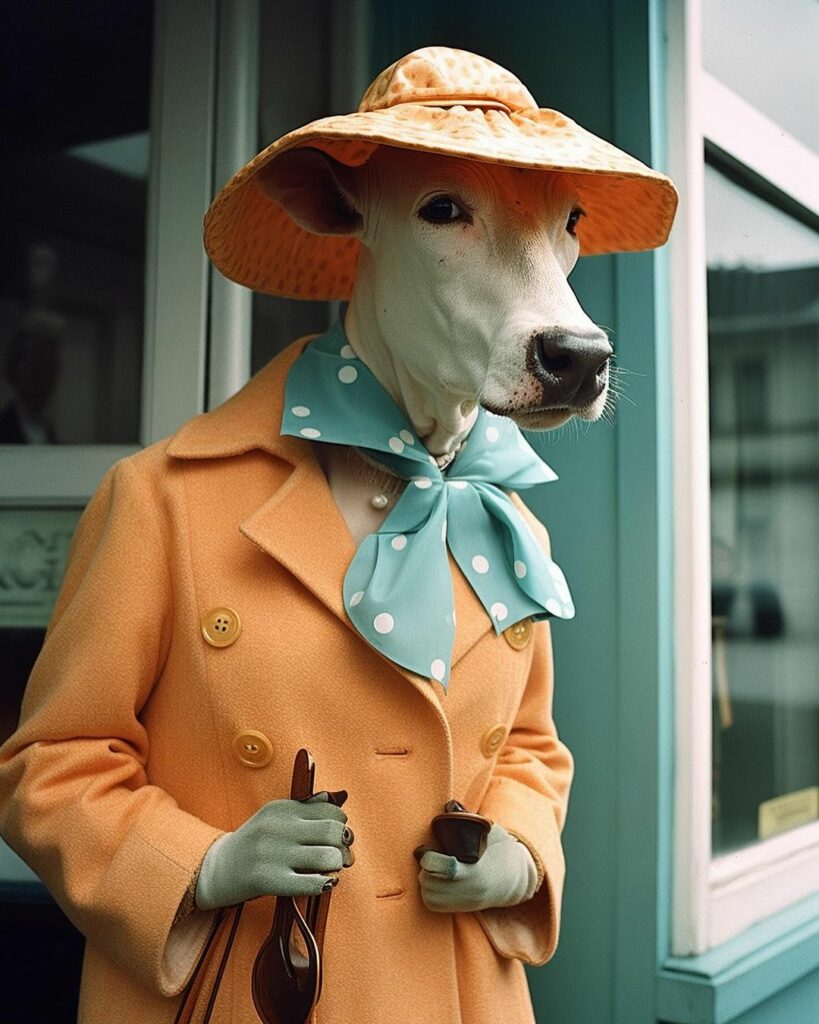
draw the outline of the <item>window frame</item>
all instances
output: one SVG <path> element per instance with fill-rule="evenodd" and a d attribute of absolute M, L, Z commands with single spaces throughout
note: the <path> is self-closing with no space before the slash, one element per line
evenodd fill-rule
<path fill-rule="evenodd" d="M 671 944 L 674 956 L 695 956 L 715 948 L 759 922 L 816 893 L 819 874 L 819 821 L 809 824 L 737 851 L 713 857 L 711 844 L 712 698 L 712 653 L 710 597 L 710 454 L 704 181 L 705 152 L 741 172 L 749 187 L 779 208 L 814 227 L 819 226 L 819 156 L 702 68 L 702 0 L 667 0 L 669 157 L 671 174 L 681 191 L 680 215 L 670 250 L 674 405 L 675 571 L 675 820 Z"/>
<path fill-rule="evenodd" d="M 215 59 L 218 0 L 181 0 L 175 3 L 156 0 L 150 126 L 150 159 L 146 221 L 145 315 L 139 444 L 123 445 L 0 446 L 3 467 L 0 507 L 71 505 L 81 508 L 95 491 L 104 472 L 117 461 L 166 436 L 204 407 L 208 300 L 208 261 L 201 244 L 201 215 L 211 196 L 213 170 L 212 148 L 214 95 L 217 81 Z M 191 255 L 180 261 L 180 251 Z"/>

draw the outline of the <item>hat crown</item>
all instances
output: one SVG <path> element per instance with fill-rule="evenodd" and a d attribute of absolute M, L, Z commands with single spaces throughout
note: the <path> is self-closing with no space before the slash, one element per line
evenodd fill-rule
<path fill-rule="evenodd" d="M 359 107 L 359 112 L 368 112 L 410 103 L 447 106 L 459 104 L 471 107 L 505 108 L 509 111 L 538 108 L 536 102 L 524 85 L 510 72 L 490 60 L 470 52 L 446 47 L 426 47 L 406 55 L 378 75 L 366 91 Z"/>

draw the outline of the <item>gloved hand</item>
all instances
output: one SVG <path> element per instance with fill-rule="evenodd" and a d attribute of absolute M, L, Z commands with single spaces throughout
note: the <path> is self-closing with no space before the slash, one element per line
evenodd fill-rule
<path fill-rule="evenodd" d="M 195 893 L 195 903 L 200 910 L 207 910 L 232 905 L 263 895 L 292 896 L 316 895 L 331 888 L 338 880 L 321 873 L 340 871 L 344 862 L 342 839 L 347 817 L 341 808 L 328 801 L 328 793 L 317 793 L 307 801 L 275 800 L 265 805 L 238 829 L 222 836 L 208 849 L 201 866 Z"/>
<path fill-rule="evenodd" d="M 513 906 L 526 901 L 534 895 L 537 887 L 537 869 L 529 850 L 498 824 L 494 824 L 487 837 L 486 851 L 476 864 L 465 864 L 448 855 L 427 849 L 421 858 L 419 878 L 423 902 L 429 910 L 439 912 L 461 912 Z"/>

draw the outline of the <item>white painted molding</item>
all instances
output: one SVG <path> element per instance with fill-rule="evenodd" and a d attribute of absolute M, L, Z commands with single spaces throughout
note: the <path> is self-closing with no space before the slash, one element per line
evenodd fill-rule
<path fill-rule="evenodd" d="M 819 214 L 819 155 L 795 138 L 717 79 L 701 70 L 702 108 L 703 115 L 702 132 L 705 138 L 768 181 L 778 190 L 787 195 L 811 212 Z"/>
<path fill-rule="evenodd" d="M 216 90 L 214 191 L 220 189 L 238 169 L 254 155 L 258 149 L 259 47 L 259 0 L 221 0 L 219 6 L 218 73 Z M 243 386 L 249 378 L 251 366 L 252 291 L 225 278 L 215 267 L 210 266 L 209 373 L 207 407 L 212 408 L 226 400 Z"/>
<path fill-rule="evenodd" d="M 138 451 L 139 446 L 99 445 L 64 445 L 42 446 L 17 445 L 13 446 L 0 446 L 0 506 L 83 506 L 96 490 L 103 475 L 117 461 Z"/>
<path fill-rule="evenodd" d="M 169 435 L 204 407 L 205 358 L 208 305 L 208 262 L 201 242 L 203 216 L 210 199 L 212 183 L 216 25 L 215 0 L 159 0 L 156 6 L 150 150 L 151 154 L 146 241 L 146 303 L 143 390 L 142 440 L 146 445 Z"/>
<path fill-rule="evenodd" d="M 708 877 L 711 855 L 711 743 L 710 532 L 707 313 L 701 92 L 698 85 L 701 62 L 700 4 L 695 0 L 669 0 L 667 5 L 668 71 L 668 126 L 670 175 L 680 191 L 681 200 L 670 248 L 673 395 L 675 543 L 675 715 L 676 719 L 675 826 L 671 947 L 674 956 L 700 953 L 707 947 Z"/>
<path fill-rule="evenodd" d="M 723 855 L 713 860 L 709 871 L 710 901 L 708 948 L 716 946 L 768 916 L 816 893 L 819 884 L 819 821 L 772 838 L 736 852 Z"/>

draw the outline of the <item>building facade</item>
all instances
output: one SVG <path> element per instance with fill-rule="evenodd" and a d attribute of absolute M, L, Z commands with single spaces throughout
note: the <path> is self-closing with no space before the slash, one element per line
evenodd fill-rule
<path fill-rule="evenodd" d="M 513 10 L 490 0 L 396 3 L 378 0 L 137 0 L 128 4 L 66 5 L 46 23 L 20 13 L 6 39 L 12 86 L 2 103 L 9 144 L 0 161 L 11 195 L 0 302 L 0 739 L 13 729 L 25 680 L 39 648 L 79 514 L 108 466 L 225 399 L 290 340 L 326 327 L 339 312 L 331 305 L 253 296 L 212 271 L 201 248 L 201 218 L 216 190 L 250 155 L 288 129 L 325 114 L 353 110 L 373 74 L 415 47 L 434 43 L 474 50 L 515 71 L 537 99 L 675 178 L 682 201 L 671 241 L 663 251 L 582 259 L 571 280 L 587 312 L 613 333 L 620 399 L 614 420 L 533 440 L 561 481 L 532 493 L 531 505 L 547 525 L 579 610 L 573 623 L 555 623 L 557 723 L 578 764 L 565 841 L 568 866 L 561 944 L 552 963 L 529 974 L 539 1023 L 558 1024 L 777 1024 L 819 1021 L 819 155 L 814 51 L 818 11 L 812 0 L 587 0 L 519 3 Z M 0 959 L 8 1020 L 73 1020 L 81 942 L 25 866 L 0 846 Z M 45 947 L 53 952 L 49 986 L 19 993 L 22 965 Z"/>

